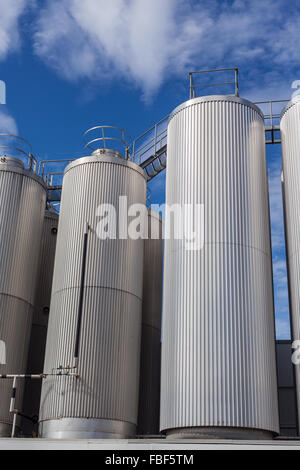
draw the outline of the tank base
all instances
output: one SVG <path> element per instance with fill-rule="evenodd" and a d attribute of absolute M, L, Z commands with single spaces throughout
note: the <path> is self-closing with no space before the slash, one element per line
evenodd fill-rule
<path fill-rule="evenodd" d="M 136 435 L 136 425 L 131 423 L 114 420 L 98 419 L 72 418 L 63 418 L 51 420 L 41 421 L 39 424 L 39 436 L 43 438 L 56 439 L 101 439 L 106 438 L 121 439 L 131 437 Z"/>
<path fill-rule="evenodd" d="M 272 440 L 276 434 L 270 431 L 249 428 L 219 427 L 192 427 L 188 428 L 181 428 L 173 429 L 166 431 L 166 439 L 213 439 L 256 440 Z"/>

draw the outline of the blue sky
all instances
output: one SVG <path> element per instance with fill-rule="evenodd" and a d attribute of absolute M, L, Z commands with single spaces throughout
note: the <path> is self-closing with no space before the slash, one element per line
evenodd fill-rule
<path fill-rule="evenodd" d="M 150 0 L 0 0 L 0 80 L 5 80 L 7 87 L 7 106 L 0 105 L 0 129 L 17 133 L 30 141 L 39 159 L 83 156 L 83 132 L 90 127 L 99 124 L 110 124 L 122 127 L 135 137 L 166 115 L 177 105 L 188 98 L 188 70 L 237 66 L 240 70 L 240 94 L 253 101 L 289 98 L 292 92 L 291 83 L 300 78 L 299 32 L 300 28 L 300 1 L 268 0 L 237 1 Z M 270 186 L 277 336 L 281 338 L 289 337 L 289 323 L 280 180 L 281 162 L 280 146 L 267 146 L 267 157 L 270 179 Z M 163 173 L 151 182 L 152 202 L 164 202 L 164 175 Z M 218 88 L 217 93 L 232 91 Z"/>

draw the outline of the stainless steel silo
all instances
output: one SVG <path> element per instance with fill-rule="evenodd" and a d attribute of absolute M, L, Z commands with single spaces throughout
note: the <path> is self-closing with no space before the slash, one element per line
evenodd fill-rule
<path fill-rule="evenodd" d="M 300 189 L 299 185 L 300 173 L 300 135 L 299 131 L 300 125 L 300 96 L 297 96 L 289 102 L 282 114 L 280 123 L 282 146 L 283 172 L 283 192 L 285 223 L 285 229 L 288 275 L 289 293 L 292 334 L 293 341 L 300 340 L 300 255 L 299 251 L 300 247 Z M 300 364 L 295 364 L 295 377 L 297 394 L 298 412 L 298 426 L 300 422 Z M 300 426 L 298 431 L 300 435 Z"/>
<path fill-rule="evenodd" d="M 148 237 L 144 242 L 144 261 L 142 319 L 141 352 L 140 385 L 138 423 L 138 435 L 145 435 L 149 434 L 154 435 L 159 433 L 160 386 L 161 344 L 161 321 L 162 297 L 163 244 L 162 235 L 162 220 L 158 213 L 150 209 L 148 211 Z"/>
<path fill-rule="evenodd" d="M 46 190 L 42 181 L 32 170 L 27 170 L 21 160 L 3 155 L 0 159 L 0 301 L 0 340 L 6 344 L 6 364 L 0 365 L 0 374 L 25 374 L 32 319 L 38 264 L 39 253 L 42 231 L 44 211 L 46 202 Z M 0 437 L 10 436 L 13 418 L 9 412 L 12 383 L 11 379 L 0 379 Z M 17 394 L 16 407 L 20 410 L 22 402 L 23 384 L 19 381 Z"/>
<path fill-rule="evenodd" d="M 47 208 L 45 211 L 39 261 L 36 292 L 35 296 L 32 325 L 29 347 L 27 366 L 27 374 L 39 374 L 43 372 L 48 322 L 50 306 L 51 293 L 57 235 L 59 215 L 52 209 Z M 23 406 L 22 411 L 25 416 L 33 418 L 38 417 L 41 391 L 41 381 L 37 380 L 27 380 L 25 384 Z M 32 436 L 33 432 L 38 432 L 33 422 L 26 418 L 22 420 L 22 433 L 27 436 Z"/>
<path fill-rule="evenodd" d="M 184 210 L 185 204 L 203 208 L 204 217 L 197 220 L 185 215 L 181 222 L 185 229 L 194 226 L 199 233 L 203 230 L 204 243 L 193 246 L 185 240 L 171 236 L 165 240 L 162 342 L 161 403 L 160 429 L 170 437 L 267 438 L 279 432 L 273 301 L 268 182 L 265 153 L 264 119 L 259 109 L 249 101 L 233 96 L 209 96 L 192 99 L 175 109 L 170 118 L 168 130 L 166 205 L 178 204 Z"/>
<path fill-rule="evenodd" d="M 105 148 L 94 152 L 92 156 L 76 159 L 65 170 L 62 193 L 59 225 L 46 349 L 44 371 L 49 372 L 59 367 L 76 366 L 73 359 L 76 337 L 82 266 L 85 265 L 81 335 L 77 370 L 79 377 L 49 377 L 43 381 L 40 409 L 40 436 L 52 438 L 71 438 L 123 437 L 136 434 L 139 380 L 144 241 L 140 239 L 135 240 L 117 235 L 116 239 L 97 237 L 97 226 L 101 218 L 98 211 L 101 204 L 111 204 L 118 212 L 121 208 L 119 196 L 126 196 L 128 207 L 135 203 L 145 205 L 146 185 L 145 176 L 141 168 L 131 161 L 123 159 L 119 152 Z M 83 264 L 83 249 L 86 254 L 86 262 Z"/>

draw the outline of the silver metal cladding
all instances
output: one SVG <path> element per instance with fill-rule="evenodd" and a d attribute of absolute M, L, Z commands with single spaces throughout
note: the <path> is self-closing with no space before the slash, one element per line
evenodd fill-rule
<path fill-rule="evenodd" d="M 161 345 L 161 327 L 162 293 L 163 255 L 162 222 L 161 218 L 154 210 L 148 209 L 148 238 L 144 242 L 144 263 L 143 286 L 142 323 L 141 358 L 140 381 L 139 407 L 138 422 L 138 435 L 144 435 L 150 434 L 155 435 L 159 434 L 160 385 Z M 151 228 L 155 229 L 156 223 L 158 227 L 159 237 L 156 239 L 151 237 Z"/>
<path fill-rule="evenodd" d="M 6 363 L 0 365 L 0 374 L 26 374 L 26 364 L 31 327 L 37 276 L 39 252 L 46 199 L 46 189 L 41 179 L 31 171 L 25 170 L 22 162 L 11 160 L 0 163 L 0 315 L 0 340 L 5 344 L 6 354 Z M 10 436 L 13 416 L 9 412 L 12 380 L 0 380 L 0 437 Z M 16 406 L 19 410 L 22 403 L 23 389 L 21 380 L 18 384 Z"/>
<path fill-rule="evenodd" d="M 142 294 L 143 282 L 143 261 L 144 241 L 128 239 L 99 239 L 95 229 L 98 222 L 97 209 L 100 204 L 111 204 L 119 211 L 119 195 L 127 195 L 129 207 L 133 202 L 145 205 L 146 185 L 144 172 L 136 165 L 117 156 L 96 155 L 75 160 L 66 168 L 63 184 L 59 225 L 44 370 L 49 371 L 62 365 L 72 366 L 73 361 L 80 287 L 85 226 L 89 225 L 87 247 L 82 319 L 78 365 L 79 378 L 69 377 L 49 377 L 43 381 L 40 411 L 40 436 L 45 437 L 67 438 L 102 437 L 125 437 L 135 434 L 137 422 L 140 355 Z"/>
<path fill-rule="evenodd" d="M 166 191 L 166 204 L 204 204 L 204 247 L 194 251 L 185 250 L 184 240 L 165 240 L 162 345 L 161 402 L 160 429 L 170 437 L 268 438 L 279 432 L 276 366 L 268 185 L 265 152 L 264 121 L 260 110 L 249 102 L 234 96 L 210 96 L 190 100 L 177 108 L 169 121 Z"/>
<path fill-rule="evenodd" d="M 46 209 L 44 219 L 37 280 L 37 287 L 35 297 L 31 332 L 27 366 L 27 374 L 39 374 L 43 371 L 49 314 L 55 255 L 59 215 L 51 210 Z M 39 409 L 41 390 L 41 381 L 37 380 L 25 380 L 24 398 L 22 410 L 25 415 L 31 417 L 37 417 L 39 413 Z M 25 436 L 31 437 L 33 432 L 37 432 L 36 426 L 29 419 L 22 419 L 22 431 Z"/>
<path fill-rule="evenodd" d="M 282 114 L 280 125 L 282 144 L 283 174 L 283 179 L 282 183 L 285 220 L 285 228 L 287 260 L 290 306 L 290 310 L 292 329 L 292 337 L 294 341 L 300 340 L 300 246 L 300 211 L 299 207 L 300 197 L 300 189 L 299 185 L 300 173 L 300 136 L 299 132 L 300 120 L 300 96 L 296 96 L 287 106 Z M 300 364 L 296 363 L 294 368 L 295 372 L 296 385 L 298 409 L 298 432 L 300 435 Z"/>

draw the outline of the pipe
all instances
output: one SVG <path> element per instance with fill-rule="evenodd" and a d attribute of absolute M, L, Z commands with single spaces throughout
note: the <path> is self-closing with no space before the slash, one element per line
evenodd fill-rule
<path fill-rule="evenodd" d="M 46 378 L 50 376 L 70 376 L 79 377 L 77 373 L 63 372 L 59 371 L 61 372 L 53 373 L 32 374 L 4 374 L 0 375 L 0 379 L 14 379 L 14 380 L 19 378 L 22 379 L 41 379 Z M 61 368 L 64 369 L 64 370 L 69 368 Z"/>
<path fill-rule="evenodd" d="M 15 407 L 16 391 L 17 377 L 15 376 L 13 380 L 13 384 L 11 396 L 10 405 L 10 410 L 9 408 L 10 413 L 14 413 L 13 420 L 12 431 L 11 435 L 12 439 L 15 435 L 16 423 L 17 414 L 15 412 Z"/>
<path fill-rule="evenodd" d="M 9 411 L 12 412 L 14 411 L 15 407 L 16 390 L 16 386 L 17 378 L 16 375 L 13 380 L 13 385 L 12 390 L 10 403 L 10 407 Z"/>
<path fill-rule="evenodd" d="M 15 436 L 16 424 L 17 416 L 17 412 L 13 411 L 14 415 L 13 416 L 13 422 L 12 429 L 11 438 L 14 438 Z"/>
<path fill-rule="evenodd" d="M 87 246 L 89 226 L 87 222 L 86 222 L 84 234 L 83 248 L 82 263 L 81 274 L 80 289 L 79 300 L 78 311 L 77 324 L 75 342 L 74 356 L 75 366 L 77 369 L 78 363 L 79 350 L 80 342 L 80 337 L 82 321 L 83 304 L 84 294 L 84 286 L 85 280 L 86 264 Z"/>
<path fill-rule="evenodd" d="M 35 375 L 29 374 L 0 374 L 0 379 L 14 379 L 18 378 L 31 379 L 41 379 L 46 375 L 42 374 Z"/>
<path fill-rule="evenodd" d="M 13 414 L 13 422 L 12 427 L 11 438 L 15 438 L 16 425 L 17 417 L 18 415 L 23 416 L 28 419 L 33 419 L 29 417 L 22 414 L 22 413 L 15 409 L 15 404 L 17 388 L 17 378 L 28 379 L 41 379 L 45 378 L 49 376 L 72 376 L 78 378 L 78 373 L 73 373 L 65 372 L 67 373 L 59 372 L 58 373 L 44 374 L 0 374 L 0 379 L 13 379 L 13 383 L 11 396 L 9 412 Z"/>

